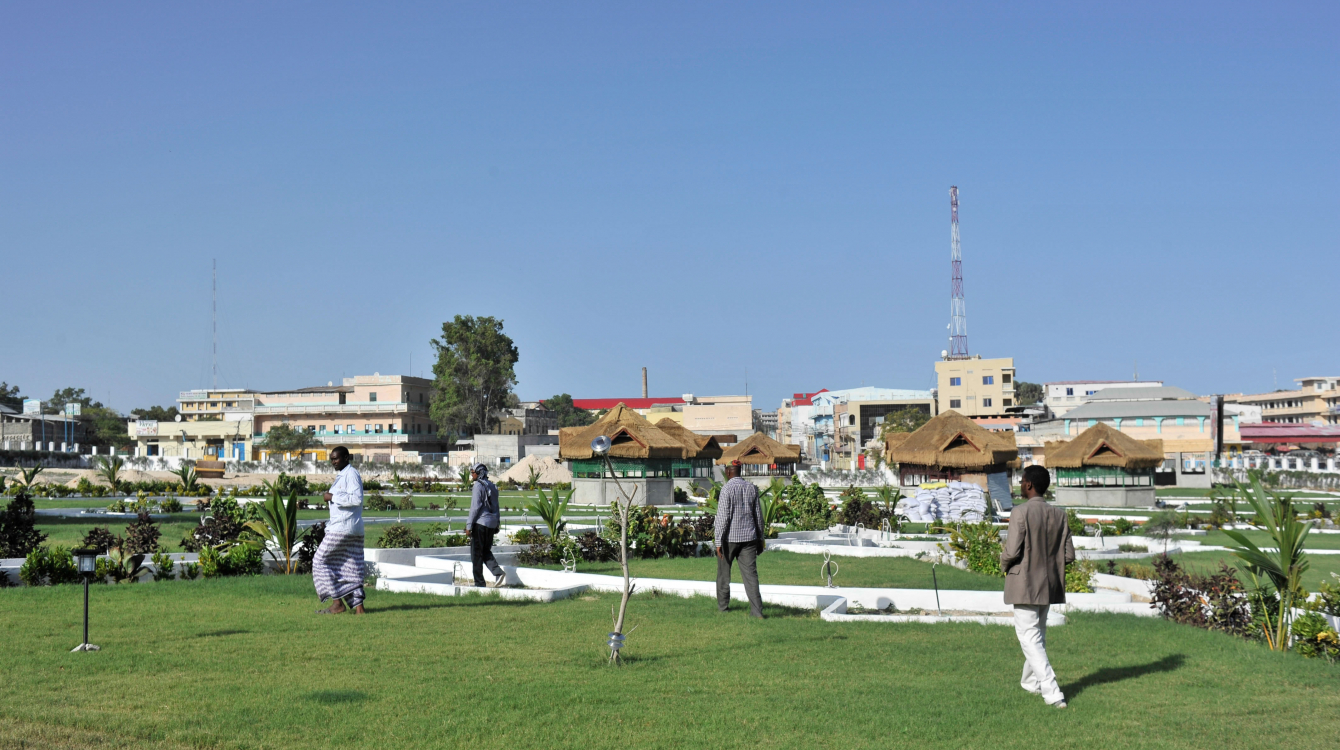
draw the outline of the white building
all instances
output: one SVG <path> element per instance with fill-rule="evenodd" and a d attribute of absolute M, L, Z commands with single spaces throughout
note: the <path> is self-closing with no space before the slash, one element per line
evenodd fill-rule
<path fill-rule="evenodd" d="M 1044 384 L 1044 395 L 1043 402 L 1056 418 L 1085 403 L 1086 397 L 1092 396 L 1102 389 L 1112 387 L 1128 388 L 1163 387 L 1163 381 L 1059 381 Z"/>

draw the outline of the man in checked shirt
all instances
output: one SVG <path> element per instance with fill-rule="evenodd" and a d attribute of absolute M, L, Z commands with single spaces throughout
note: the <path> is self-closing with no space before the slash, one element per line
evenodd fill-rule
<path fill-rule="evenodd" d="M 728 481 L 720 491 L 715 522 L 715 544 L 718 561 L 717 582 L 717 594 L 719 611 L 727 611 L 730 598 L 731 565 L 738 559 L 740 569 L 752 617 L 763 618 L 756 563 L 757 557 L 763 550 L 765 535 L 762 523 L 762 513 L 757 486 L 740 476 L 742 465 L 736 460 L 724 470 Z"/>

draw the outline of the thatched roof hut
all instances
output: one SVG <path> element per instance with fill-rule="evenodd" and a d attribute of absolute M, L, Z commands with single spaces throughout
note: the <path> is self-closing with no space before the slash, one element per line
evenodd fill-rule
<path fill-rule="evenodd" d="M 1013 432 L 996 432 L 987 430 L 968 418 L 950 409 L 933 418 L 888 450 L 888 460 L 892 463 L 982 471 L 1003 466 L 1019 456 Z"/>
<path fill-rule="evenodd" d="M 720 458 L 723 454 L 723 448 L 718 444 L 716 436 L 702 435 L 689 430 L 670 418 L 663 418 L 654 425 L 657 429 L 678 440 L 686 447 L 686 453 L 684 458 L 714 460 Z"/>
<path fill-rule="evenodd" d="M 596 457 L 589 444 L 596 437 L 602 435 L 609 437 L 613 443 L 608 455 L 612 458 L 637 459 L 683 459 L 688 449 L 681 440 L 661 430 L 621 402 L 594 423 L 584 427 L 563 428 L 559 434 L 560 458 L 567 460 L 591 459 Z"/>
<path fill-rule="evenodd" d="M 883 436 L 883 440 L 885 444 L 885 456 L 887 461 L 893 462 L 889 457 L 890 452 L 898 447 L 910 437 L 912 433 L 888 433 Z"/>
<path fill-rule="evenodd" d="M 757 432 L 742 441 L 726 449 L 716 463 L 720 465 L 728 465 L 735 461 L 739 461 L 743 464 L 760 465 L 794 464 L 800 462 L 800 446 L 783 444 L 759 432 Z"/>
<path fill-rule="evenodd" d="M 1131 470 L 1149 469 L 1159 466 L 1164 460 L 1162 441 L 1144 441 L 1133 438 L 1104 423 L 1099 423 L 1084 431 L 1074 439 L 1065 443 L 1046 443 L 1045 461 L 1047 468 L 1079 468 L 1087 466 L 1113 467 Z"/>

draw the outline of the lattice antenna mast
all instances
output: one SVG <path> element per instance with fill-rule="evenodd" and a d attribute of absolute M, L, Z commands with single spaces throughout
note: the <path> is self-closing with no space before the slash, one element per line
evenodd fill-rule
<path fill-rule="evenodd" d="M 217 391 L 217 262 L 214 258 L 212 261 L 212 383 L 211 388 Z"/>
<path fill-rule="evenodd" d="M 963 281 L 958 210 L 958 194 L 956 185 L 950 187 L 951 209 L 951 320 L 949 327 L 949 335 L 950 345 L 947 359 L 964 359 L 968 357 L 966 310 Z"/>

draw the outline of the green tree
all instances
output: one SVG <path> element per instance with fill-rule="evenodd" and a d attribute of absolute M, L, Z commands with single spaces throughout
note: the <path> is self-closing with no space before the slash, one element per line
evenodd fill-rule
<path fill-rule="evenodd" d="M 287 424 L 276 424 L 264 433 L 264 440 L 260 446 L 274 457 L 280 457 L 286 453 L 294 454 L 317 447 L 320 443 L 319 439 L 312 433 L 304 430 L 296 429 Z"/>
<path fill-rule="evenodd" d="M 0 405 L 6 406 L 21 411 L 23 398 L 20 393 L 20 389 L 17 385 L 11 386 L 6 382 L 0 382 Z"/>
<path fill-rule="evenodd" d="M 117 411 L 105 406 L 88 395 L 83 388 L 68 387 L 56 390 L 50 398 L 43 406 L 43 411 L 48 414 L 62 414 L 68 404 L 78 403 L 82 409 L 78 420 L 86 427 L 87 441 L 94 445 L 112 445 L 124 448 L 134 444 L 127 431 L 127 419 Z"/>
<path fill-rule="evenodd" d="M 541 401 L 542 406 L 556 413 L 559 428 L 585 426 L 593 423 L 597 419 L 591 412 L 574 406 L 572 397 L 567 392 L 553 396 L 549 399 Z"/>
<path fill-rule="evenodd" d="M 131 415 L 138 420 L 169 422 L 174 421 L 178 414 L 178 409 L 174 406 L 168 407 L 156 406 L 152 406 L 147 408 L 137 408 L 131 410 Z"/>
<path fill-rule="evenodd" d="M 1021 406 L 1035 404 L 1041 402 L 1045 395 L 1042 385 L 1023 381 L 1016 381 L 1015 387 L 1016 404 Z"/>
<path fill-rule="evenodd" d="M 433 367 L 436 389 L 431 403 L 430 414 L 438 426 L 438 434 L 451 440 L 458 435 L 486 434 L 497 420 L 496 411 L 509 402 L 512 387 L 516 384 L 515 365 L 518 359 L 518 352 L 511 338 L 503 332 L 503 321 L 492 317 L 457 316 L 451 322 L 443 324 L 441 338 L 431 340 L 439 358 Z"/>
<path fill-rule="evenodd" d="M 102 408 L 102 404 L 89 397 L 83 388 L 76 388 L 69 387 L 56 390 L 43 406 L 44 413 L 51 414 L 61 414 L 67 404 L 78 403 L 85 410 L 94 407 Z"/>
<path fill-rule="evenodd" d="M 924 425 L 930 418 L 927 412 L 912 406 L 887 414 L 881 430 L 881 436 L 891 433 L 903 433 L 912 432 Z"/>

